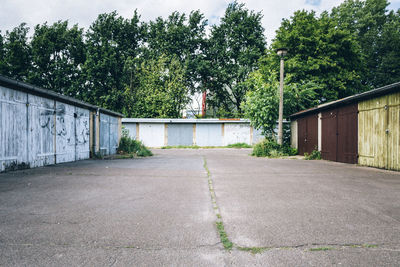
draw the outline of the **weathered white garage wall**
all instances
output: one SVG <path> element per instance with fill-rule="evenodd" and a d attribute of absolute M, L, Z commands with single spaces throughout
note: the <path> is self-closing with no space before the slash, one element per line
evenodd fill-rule
<path fill-rule="evenodd" d="M 255 144 L 263 138 L 260 131 L 252 128 L 248 120 L 230 120 L 208 119 L 201 119 L 199 120 L 193 119 L 122 119 L 122 123 L 125 129 L 129 131 L 129 136 L 134 139 L 141 140 L 146 146 L 155 147 L 185 145 L 212 146 L 225 146 L 230 144 L 239 143 Z"/>
<path fill-rule="evenodd" d="M 139 140 L 141 140 L 146 146 L 153 147 L 160 147 L 165 145 L 165 126 L 164 124 L 156 123 L 141 123 L 140 122 L 139 127 L 136 131 L 136 133 L 139 133 Z M 138 138 L 138 136 L 135 137 Z"/>
<path fill-rule="evenodd" d="M 0 172 L 10 170 L 37 167 L 58 163 L 68 162 L 90 158 L 91 144 L 93 153 L 101 153 L 100 149 L 96 149 L 95 142 L 89 138 L 98 138 L 102 147 L 106 147 L 105 155 L 115 153 L 118 146 L 120 134 L 120 117 L 103 114 L 106 110 L 69 98 L 38 88 L 17 82 L 4 77 L 0 76 Z M 105 120 L 100 126 L 107 131 L 96 131 L 91 118 L 97 114 Z M 62 102 L 65 98 L 66 103 Z"/>

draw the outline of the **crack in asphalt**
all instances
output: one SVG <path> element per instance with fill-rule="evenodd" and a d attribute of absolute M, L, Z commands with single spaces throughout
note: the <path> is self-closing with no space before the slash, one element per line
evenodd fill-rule
<path fill-rule="evenodd" d="M 225 250 L 229 251 L 233 249 L 237 251 L 241 251 L 253 253 L 253 254 L 260 253 L 271 250 L 300 249 L 311 252 L 324 251 L 329 250 L 352 249 L 365 249 L 369 250 L 392 251 L 400 251 L 400 244 L 391 244 L 383 243 L 379 244 L 375 243 L 371 244 L 361 243 L 317 243 L 281 246 L 264 246 L 266 247 L 258 246 L 250 247 L 246 246 L 242 246 L 234 243 L 230 240 L 228 235 L 225 230 L 220 209 L 217 203 L 216 194 L 214 189 L 212 175 L 209 169 L 207 164 L 207 160 L 205 156 L 203 156 L 203 166 L 206 171 L 208 180 L 208 185 L 212 204 L 213 208 L 216 218 L 216 223 L 221 242 L 224 246 Z"/>

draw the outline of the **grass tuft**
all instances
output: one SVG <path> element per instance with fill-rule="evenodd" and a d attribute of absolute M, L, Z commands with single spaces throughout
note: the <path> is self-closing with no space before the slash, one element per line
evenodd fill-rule
<path fill-rule="evenodd" d="M 310 248 L 309 251 L 325 251 L 332 250 L 335 248 L 329 247 L 317 247 L 315 248 Z"/>
<path fill-rule="evenodd" d="M 226 146 L 229 148 L 239 148 L 237 149 L 244 148 L 252 148 L 252 146 L 246 143 L 233 143 L 235 144 L 230 144 Z"/>
<path fill-rule="evenodd" d="M 269 249 L 270 248 L 262 247 L 237 247 L 238 250 L 242 251 L 251 252 L 252 254 L 256 254 L 261 253 Z"/>
<path fill-rule="evenodd" d="M 217 229 L 219 233 L 221 241 L 223 245 L 226 250 L 231 250 L 233 246 L 233 244 L 229 239 L 226 232 L 225 232 L 223 223 L 221 222 L 216 222 Z"/>

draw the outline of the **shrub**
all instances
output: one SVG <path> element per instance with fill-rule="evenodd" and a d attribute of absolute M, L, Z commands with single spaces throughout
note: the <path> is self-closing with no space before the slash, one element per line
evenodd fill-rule
<path fill-rule="evenodd" d="M 273 140 L 269 139 L 265 139 L 255 145 L 254 145 L 252 154 L 253 156 L 262 157 L 274 157 L 289 156 L 296 155 L 297 153 L 297 149 L 291 148 L 290 146 L 286 145 L 280 145 Z"/>
<path fill-rule="evenodd" d="M 123 132 L 123 136 L 121 138 L 118 149 L 118 153 L 123 154 L 131 154 L 142 157 L 151 156 L 152 156 L 152 152 L 146 147 L 145 147 L 141 141 L 134 140 L 127 135 L 127 134 Z"/>
<path fill-rule="evenodd" d="M 311 154 L 308 154 L 306 151 L 304 154 L 305 160 L 321 160 L 321 152 L 316 149 L 312 151 Z"/>

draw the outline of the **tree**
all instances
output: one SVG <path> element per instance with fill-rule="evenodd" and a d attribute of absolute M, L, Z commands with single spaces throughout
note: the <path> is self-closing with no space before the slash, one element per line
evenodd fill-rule
<path fill-rule="evenodd" d="M 198 11 L 192 11 L 187 19 L 186 14 L 181 14 L 178 12 L 174 12 L 166 19 L 159 17 L 154 21 L 150 22 L 147 27 L 147 36 L 146 40 L 148 44 L 148 48 L 146 51 L 146 57 L 154 59 L 164 55 L 178 59 L 182 65 L 184 65 L 186 70 L 185 77 L 185 84 L 193 94 L 196 91 L 201 90 L 203 78 L 203 72 L 201 68 L 204 64 L 204 54 L 206 46 L 205 28 L 207 24 L 203 14 Z"/>
<path fill-rule="evenodd" d="M 107 14 L 100 14 L 90 27 L 86 34 L 86 60 L 83 69 L 82 85 L 84 85 L 83 92 L 83 99 L 94 104 L 117 111 L 122 111 L 124 103 L 123 96 L 126 84 L 130 84 L 131 72 L 126 68 L 125 64 L 126 60 L 135 58 L 139 53 L 139 47 L 142 41 L 142 34 L 143 28 L 139 21 L 139 17 L 136 11 L 131 19 L 125 19 L 114 12 Z"/>
<path fill-rule="evenodd" d="M 264 135 L 270 137 L 274 135 L 274 131 L 278 117 L 279 99 L 279 83 L 277 79 L 277 73 L 270 70 L 265 71 L 261 69 L 250 74 L 245 83 L 249 89 L 242 104 L 242 108 L 245 117 L 250 119 L 252 125 L 257 129 L 261 129 Z M 313 106 L 317 104 L 316 97 L 316 90 L 318 89 L 318 85 L 312 82 L 301 83 L 291 82 L 294 80 L 294 76 L 289 75 L 285 80 L 284 95 L 284 116 L 289 116 L 289 115 L 299 111 Z"/>
<path fill-rule="evenodd" d="M 261 24 L 262 13 L 256 13 L 245 8 L 244 5 L 235 1 L 229 4 L 221 21 L 220 25 L 214 25 L 211 30 L 211 36 L 209 42 L 209 47 L 207 53 L 207 57 L 209 61 L 210 72 L 209 88 L 210 92 L 208 100 L 211 106 L 222 111 L 223 110 L 227 116 L 241 115 L 241 103 L 247 90 L 247 88 L 244 83 L 248 76 L 257 66 L 258 59 L 263 55 L 266 45 L 264 34 L 264 30 Z"/>
<path fill-rule="evenodd" d="M 188 102 L 188 89 L 185 85 L 185 69 L 177 58 L 168 58 L 163 55 L 157 59 L 142 61 L 138 64 L 134 66 L 137 79 L 137 83 L 134 90 L 128 86 L 124 92 L 125 105 L 123 111 L 127 116 L 134 117 L 157 118 L 176 118 L 181 117 L 181 111 Z"/>
<path fill-rule="evenodd" d="M 3 46 L 3 56 L 1 62 L 2 66 L 1 70 L 2 74 L 14 79 L 26 81 L 28 77 L 31 70 L 31 48 L 29 44 L 27 35 L 29 31 L 29 27 L 27 27 L 25 23 L 21 23 L 18 27 L 16 27 L 10 32 L 7 31 L 4 39 L 5 39 Z"/>
<path fill-rule="evenodd" d="M 400 9 L 396 12 L 390 12 L 386 23 L 383 27 L 381 36 L 378 43 L 379 50 L 378 54 L 382 56 L 377 66 L 376 75 L 375 86 L 377 87 L 382 86 L 400 81 Z"/>
<path fill-rule="evenodd" d="M 2 35 L 0 30 L 0 74 L 1 74 L 5 73 L 6 69 L 5 60 L 4 41 L 4 37 Z"/>
<path fill-rule="evenodd" d="M 360 48 L 354 36 L 348 30 L 339 28 L 336 21 L 330 18 L 326 12 L 322 13 L 320 17 L 317 17 L 314 11 L 310 11 L 296 11 L 290 19 L 284 19 L 278 31 L 265 60 L 266 67 L 277 70 L 279 65 L 275 50 L 280 47 L 284 47 L 288 48 L 289 52 L 285 60 L 286 64 L 285 71 L 293 75 L 292 82 L 301 84 L 307 81 L 311 81 L 319 86 L 317 92 L 317 99 L 321 102 L 335 100 L 359 92 L 363 90 L 360 80 L 360 74 L 362 70 L 362 57 L 360 52 Z"/>
<path fill-rule="evenodd" d="M 32 52 L 33 70 L 29 78 L 30 82 L 38 86 L 41 86 L 60 93 L 74 97 L 79 97 L 81 92 L 78 91 L 80 79 L 82 74 L 81 70 L 82 66 L 85 61 L 85 51 L 83 39 L 83 29 L 79 29 L 77 25 L 73 26 L 72 28 L 68 28 L 68 21 L 59 21 L 50 26 L 45 23 L 42 25 L 37 25 L 31 42 Z"/>
<path fill-rule="evenodd" d="M 395 52 L 398 47 L 398 27 L 396 30 L 396 14 L 392 12 L 388 14 L 386 9 L 389 4 L 388 0 L 368 0 L 364 1 L 354 0 L 348 0 L 337 7 L 333 8 L 330 16 L 336 21 L 341 29 L 349 30 L 355 37 L 361 48 L 361 52 L 363 59 L 363 70 L 361 73 L 361 82 L 369 88 L 374 88 L 385 85 L 393 81 L 398 81 L 399 77 L 396 68 L 398 68 L 398 53 Z M 382 69 L 383 65 L 385 69 Z"/>

